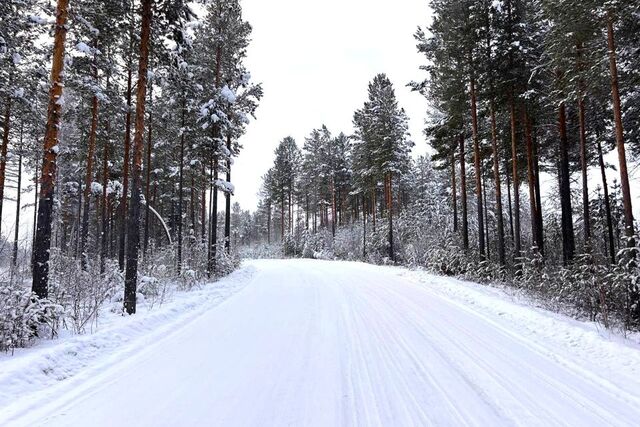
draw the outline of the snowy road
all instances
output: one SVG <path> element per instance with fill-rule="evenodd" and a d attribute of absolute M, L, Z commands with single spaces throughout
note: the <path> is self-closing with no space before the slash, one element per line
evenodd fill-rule
<path fill-rule="evenodd" d="M 537 425 L 542 426 L 634 426 L 640 419 L 640 351 L 631 345 L 607 340 L 581 324 L 542 311 L 518 305 L 479 287 L 425 275 L 419 276 L 406 270 L 351 263 L 299 260 L 275 261 L 251 261 L 257 272 L 246 287 L 232 297 L 126 359 L 25 416 L 13 420 L 10 425 L 51 426 L 425 426 L 430 425 L 465 426 Z"/>

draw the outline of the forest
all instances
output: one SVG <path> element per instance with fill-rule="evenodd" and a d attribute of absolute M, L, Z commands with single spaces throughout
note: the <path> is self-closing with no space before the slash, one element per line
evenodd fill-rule
<path fill-rule="evenodd" d="M 244 258 L 293 257 L 347 260 L 423 268 L 435 273 L 516 288 L 546 307 L 615 328 L 635 331 L 640 325 L 640 272 L 637 261 L 639 242 L 630 177 L 640 158 L 640 2 L 615 0 L 429 0 L 431 15 L 415 33 L 415 44 L 424 61 L 413 82 L 393 81 L 384 73 L 373 75 L 359 109 L 353 112 L 352 129 L 332 131 L 320 123 L 302 142 L 283 134 L 253 207 L 232 203 L 234 159 L 242 153 L 241 139 L 257 110 L 264 91 L 245 64 L 253 27 L 243 18 L 240 0 L 4 0 L 0 5 L 0 103 L 1 109 L 0 208 L 0 351 L 24 346 L 39 336 L 55 336 L 62 327 L 80 334 L 91 328 L 106 303 L 125 314 L 135 314 L 139 301 L 162 299 L 168 283 L 185 290 L 233 272 Z M 394 85 L 409 86 L 416 97 L 422 97 L 428 115 L 423 135 L 409 135 L 407 114 L 397 100 Z M 19 234 L 21 221 L 34 224 L 28 236 Z M 1 210 L 8 199 L 17 204 L 15 213 Z M 416 152 L 415 145 L 426 139 L 428 152 Z M 34 207 L 34 218 L 22 218 L 25 207 Z M 21 195 L 34 192 L 36 198 L 26 201 Z"/>
<path fill-rule="evenodd" d="M 229 273 L 239 264 L 239 257 L 231 253 L 231 171 L 234 158 L 242 149 L 237 139 L 243 134 L 262 97 L 262 86 L 253 82 L 244 61 L 252 30 L 237 0 L 190 2 L 179 0 L 79 0 L 11 0 L 0 3 L 0 95 L 3 104 L 0 179 L 0 214 L 9 189 L 16 195 L 17 207 L 11 236 L 2 229 L 0 285 L 0 350 L 22 346 L 36 335 L 55 334 L 61 326 L 80 333 L 91 326 L 105 302 L 118 301 L 126 313 L 134 314 L 139 298 L 158 296 L 160 281 L 178 281 L 183 288 Z M 32 233 L 28 236 L 18 234 L 22 208 L 35 205 Z M 35 200 L 20 200 L 21 192 L 35 190 Z"/>

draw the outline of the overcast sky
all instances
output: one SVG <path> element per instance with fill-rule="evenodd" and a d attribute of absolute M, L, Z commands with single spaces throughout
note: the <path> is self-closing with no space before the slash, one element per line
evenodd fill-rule
<path fill-rule="evenodd" d="M 335 0 L 313 1 L 287 0 L 242 0 L 244 17 L 253 25 L 253 35 L 246 62 L 255 82 L 263 82 L 265 93 L 257 112 L 257 119 L 251 123 L 241 141 L 244 147 L 231 174 L 236 190 L 235 199 L 245 209 L 255 209 L 262 176 L 272 164 L 274 151 L 279 141 L 286 136 L 293 136 L 300 147 L 311 130 L 325 124 L 334 135 L 340 132 L 351 133 L 353 112 L 366 101 L 368 82 L 378 73 L 386 73 L 394 84 L 400 106 L 406 110 L 410 118 L 410 130 L 416 145 L 414 151 L 423 152 L 427 149 L 422 132 L 426 109 L 426 100 L 419 94 L 411 92 L 405 85 L 412 80 L 422 79 L 424 75 L 418 68 L 424 61 L 417 52 L 413 35 L 418 27 L 429 23 L 428 0 L 397 0 L 393 2 L 377 0 Z"/>

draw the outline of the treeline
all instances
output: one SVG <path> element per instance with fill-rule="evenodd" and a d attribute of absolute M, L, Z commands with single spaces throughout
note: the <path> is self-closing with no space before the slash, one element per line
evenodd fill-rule
<path fill-rule="evenodd" d="M 241 148 L 239 141 L 262 96 L 262 86 L 252 83 L 244 62 L 252 28 L 243 18 L 239 0 L 214 0 L 194 3 L 181 0 L 58 0 L 55 5 L 43 0 L 5 0 L 0 5 L 0 101 L 2 105 L 2 152 L 0 158 L 0 219 L 8 217 L 1 207 L 11 186 L 17 195 L 10 281 L 20 282 L 19 272 L 29 265 L 32 270 L 32 290 L 38 298 L 57 301 L 65 274 L 75 276 L 80 280 L 97 281 L 116 275 L 124 278 L 124 310 L 135 314 L 139 276 L 163 263 L 178 277 L 185 272 L 202 277 L 225 274 L 232 243 L 231 167 Z M 30 241 L 20 243 L 18 232 L 22 209 L 33 205 L 37 213 Z M 21 192 L 35 189 L 36 197 L 30 206 L 20 199 Z M 32 249 L 31 259 L 18 259 L 19 247 Z M 22 180 L 25 173 L 33 175 L 33 184 L 28 188 Z"/>
<path fill-rule="evenodd" d="M 409 139 L 406 114 L 398 105 L 392 84 L 386 75 L 378 74 L 368 86 L 368 99 L 361 108 L 354 113 L 353 122 L 356 132 L 353 136 L 346 136 L 343 132 L 334 138 L 325 126 L 314 130 L 305 140 L 301 151 L 292 137 L 283 138 L 276 150 L 274 165 L 263 178 L 260 202 L 257 215 L 266 215 L 266 233 L 268 242 L 277 233 L 283 241 L 286 234 L 293 234 L 297 225 L 303 225 L 305 230 L 316 232 L 321 228 L 330 228 L 334 236 L 337 226 L 355 221 L 362 216 L 366 228 L 366 216 L 371 214 L 372 229 L 376 228 L 377 218 L 385 217 L 388 224 L 387 254 L 391 261 L 395 259 L 393 232 L 393 213 L 406 203 L 403 194 L 405 184 L 402 180 L 409 168 L 412 143 Z M 366 255 L 366 241 L 361 249 Z M 271 225 L 276 224 L 277 230 Z"/>
<path fill-rule="evenodd" d="M 545 299 L 603 320 L 616 316 L 628 327 L 640 320 L 636 238 L 626 157 L 640 154 L 638 130 L 640 123 L 639 2 L 477 0 L 473 1 L 433 0 L 431 25 L 416 32 L 417 50 L 425 55 L 426 80 L 410 83 L 410 87 L 427 98 L 429 115 L 425 133 L 434 156 L 410 160 L 405 113 L 398 107 L 387 78 L 378 75 L 370 85 L 368 101 L 354 115 L 354 135 L 332 137 L 325 127 L 313 131 L 300 150 L 291 138 L 285 138 L 276 151 L 274 167 L 266 174 L 256 220 L 266 240 L 282 239 L 286 255 L 323 256 L 425 265 L 446 274 L 464 275 L 475 280 L 504 281 L 543 295 Z M 604 160 L 615 150 L 617 163 L 611 166 Z M 615 168 L 619 177 L 611 182 L 609 168 Z M 344 233 L 335 228 L 346 225 Z"/>
<path fill-rule="evenodd" d="M 478 206 L 478 253 L 486 255 L 486 233 L 483 229 L 483 176 L 489 170 L 495 190 L 497 247 L 499 262 L 506 265 L 505 230 L 501 193 L 502 182 L 506 181 L 509 199 L 508 216 L 513 242 L 512 258 L 518 260 L 522 251 L 522 227 L 530 227 L 531 245 L 544 256 L 545 245 L 539 174 L 548 171 L 557 175 L 561 217 L 562 259 L 565 264 L 572 262 L 577 252 L 590 252 L 596 238 L 593 233 L 588 169 L 593 165 L 601 170 L 605 209 L 608 213 L 606 246 L 611 263 L 616 262 L 616 247 L 605 171 L 606 165 L 602 159 L 603 150 L 615 144 L 618 155 L 627 244 L 633 248 L 634 227 L 624 139 L 637 152 L 640 142 L 633 131 L 638 127 L 640 116 L 635 108 L 622 109 L 623 104 L 631 106 L 638 101 L 637 85 L 639 81 L 637 31 L 640 2 L 528 1 L 505 0 L 501 1 L 436 1 L 432 3 L 434 18 L 429 31 L 417 31 L 418 50 L 426 55 L 428 79 L 412 85 L 430 100 L 436 114 L 427 131 L 437 152 L 435 159 L 447 168 L 464 167 L 466 150 L 472 152 L 476 202 Z M 571 178 L 575 170 L 580 174 L 582 221 L 574 221 Z M 521 193 L 528 193 L 529 225 L 521 222 Z M 467 234 L 468 225 L 465 219 L 463 190 L 462 234 Z M 618 72 L 618 62 L 625 64 L 622 73 Z M 522 183 L 528 184 L 523 192 Z"/>

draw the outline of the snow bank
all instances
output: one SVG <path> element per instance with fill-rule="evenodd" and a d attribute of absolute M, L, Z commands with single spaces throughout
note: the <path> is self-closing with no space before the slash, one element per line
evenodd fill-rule
<path fill-rule="evenodd" d="M 17 412 L 27 411 L 34 400 L 32 396 L 37 395 L 40 402 L 53 399 L 83 381 L 136 353 L 148 345 L 170 335 L 195 318 L 225 301 L 249 283 L 255 271 L 254 267 L 246 266 L 217 282 L 208 284 L 199 290 L 178 293 L 170 303 L 150 311 L 141 306 L 137 315 L 123 316 L 111 313 L 96 333 L 90 335 L 68 336 L 52 341 L 42 341 L 36 347 L 16 350 L 15 355 L 0 354 L 0 425 Z"/>
<path fill-rule="evenodd" d="M 579 371 L 589 378 L 595 379 L 591 372 L 605 372 L 610 382 L 617 385 L 629 384 L 630 378 L 640 379 L 640 338 L 637 334 L 626 338 L 620 334 L 603 328 L 598 323 L 581 321 L 534 306 L 534 303 L 525 296 L 508 288 L 502 289 L 451 278 L 435 276 L 423 271 L 410 271 L 399 268 L 399 274 L 411 279 L 464 310 L 476 313 L 510 335 L 515 331 L 518 337 L 529 346 L 566 366 Z M 604 388 L 608 385 L 599 381 Z M 640 381 L 635 381 L 640 389 Z"/>

